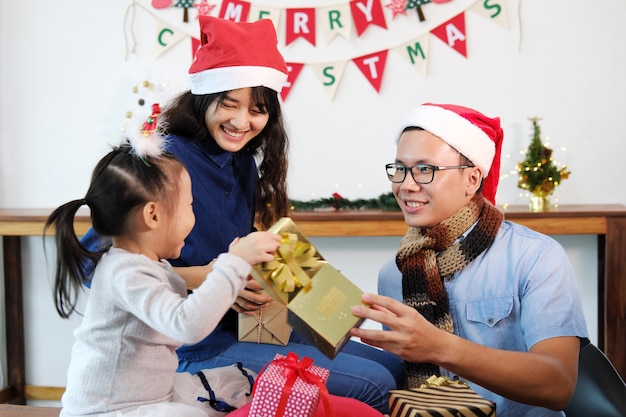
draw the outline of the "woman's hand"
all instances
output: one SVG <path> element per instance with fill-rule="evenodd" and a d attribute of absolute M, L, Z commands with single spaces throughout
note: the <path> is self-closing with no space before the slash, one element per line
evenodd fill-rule
<path fill-rule="evenodd" d="M 239 294 L 235 302 L 231 307 L 236 311 L 248 315 L 255 315 L 258 310 L 259 309 L 265 306 L 272 301 L 272 298 L 264 291 L 259 283 L 254 280 L 250 280 L 244 289 Z"/>

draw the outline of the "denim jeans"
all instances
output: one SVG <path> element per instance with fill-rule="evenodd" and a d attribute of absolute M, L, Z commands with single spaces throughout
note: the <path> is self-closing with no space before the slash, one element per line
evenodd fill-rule
<path fill-rule="evenodd" d="M 257 373 L 279 353 L 285 355 L 291 352 L 295 353 L 301 358 L 305 356 L 310 357 L 315 365 L 328 369 L 331 373 L 327 382 L 327 387 L 330 394 L 346 397 L 351 397 L 368 404 L 383 413 L 388 413 L 389 390 L 403 388 L 404 378 L 403 360 L 392 354 L 354 341 L 349 341 L 335 358 L 331 360 L 314 347 L 303 340 L 294 332 L 287 346 L 241 342 L 236 342 L 215 356 L 206 359 L 195 361 L 180 359 L 178 371 L 194 373 L 203 369 L 230 365 L 240 361 L 244 367 L 252 370 Z"/>

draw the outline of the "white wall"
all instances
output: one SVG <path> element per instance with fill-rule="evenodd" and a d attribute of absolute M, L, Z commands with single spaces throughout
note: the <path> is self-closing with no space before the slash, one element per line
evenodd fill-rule
<path fill-rule="evenodd" d="M 531 116 L 542 116 L 541 126 L 553 146 L 568 148 L 555 156 L 570 166 L 573 175 L 556 192 L 561 204 L 626 203 L 626 191 L 620 186 L 626 142 L 621 124 L 626 106 L 626 49 L 619 45 L 626 37 L 622 17 L 626 12 L 626 3 L 616 0 L 594 3 L 566 0 L 505 0 L 510 21 L 508 31 L 472 12 L 466 12 L 468 59 L 464 58 L 431 36 L 427 78 L 390 50 L 380 94 L 375 92 L 353 63 L 348 63 L 334 100 L 329 100 L 312 70 L 305 67 L 284 105 L 291 138 L 290 194 L 295 199 L 326 197 L 336 191 L 348 198 L 373 198 L 390 189 L 381 166 L 393 158 L 395 126 L 412 107 L 426 101 L 451 102 L 472 106 L 502 119 L 505 135 L 503 169 L 512 169 L 529 141 Z M 59 1 L 33 0 L 26 2 L 0 1 L 0 208 L 51 207 L 84 195 L 92 168 L 111 143 L 116 143 L 126 111 L 136 108 L 130 86 L 144 79 L 166 83 L 172 93 L 185 88 L 191 48 L 186 40 L 155 61 L 149 37 L 154 29 L 155 17 L 137 8 L 134 27 L 138 51 L 125 61 L 125 45 L 132 37 L 124 18 L 129 1 Z M 73 329 L 79 320 L 63 321 L 55 316 L 48 281 L 52 270 L 45 263 L 40 238 L 28 238 L 23 243 L 26 332 L 27 385 L 64 385 Z M 446 5 L 426 5 L 427 22 L 420 24 L 412 11 L 411 19 L 386 15 L 389 31 L 372 27 L 359 39 L 337 39 L 327 46 L 320 38 L 316 49 L 301 39 L 286 48 L 279 32 L 279 42 L 288 61 L 313 63 L 347 59 L 395 46 L 424 33 L 470 5 L 471 0 L 454 0 Z M 377 269 L 396 247 L 398 238 L 325 238 L 313 240 L 325 257 L 366 290 L 374 291 Z M 595 236 L 558 237 L 570 255 L 579 278 L 593 340 L 596 333 L 595 297 L 596 253 Z M 502 181 L 498 197 L 499 203 L 526 203 L 511 177 Z M 319 7 L 344 1 L 265 0 L 259 4 L 281 7 Z M 161 17 L 179 23 L 182 12 L 177 9 Z M 192 25 L 184 29 L 195 35 L 197 31 Z M 148 0 L 137 1 L 150 9 Z"/>

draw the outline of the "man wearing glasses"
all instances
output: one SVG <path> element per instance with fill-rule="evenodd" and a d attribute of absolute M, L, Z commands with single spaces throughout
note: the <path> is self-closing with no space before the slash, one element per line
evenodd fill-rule
<path fill-rule="evenodd" d="M 407 116 L 401 127 L 395 161 L 385 166 L 392 189 L 409 228 L 395 257 L 385 264 L 379 274 L 379 295 L 365 294 L 362 300 L 373 308 L 353 307 L 353 314 L 382 324 L 384 330 L 353 329 L 351 334 L 364 342 L 396 354 L 404 359 L 408 387 L 418 387 L 432 374 L 466 380 L 477 393 L 496 403 L 496 414 L 506 416 L 562 416 L 576 386 L 578 357 L 581 340 L 588 337 L 574 272 L 563 248 L 551 238 L 505 220 L 495 204 L 500 165 L 500 153 L 503 135 L 499 118 L 490 118 L 472 109 L 459 106 L 426 103 L 418 107 Z"/>

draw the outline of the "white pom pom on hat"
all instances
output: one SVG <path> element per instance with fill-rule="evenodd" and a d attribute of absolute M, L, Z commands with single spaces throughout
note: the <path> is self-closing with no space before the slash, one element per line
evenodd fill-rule
<path fill-rule="evenodd" d="M 288 72 L 284 59 L 277 48 L 277 35 L 273 24 L 269 19 L 264 19 L 253 22 L 235 22 L 211 16 L 200 16 L 199 20 L 201 31 L 201 47 L 197 50 L 194 60 L 189 69 L 192 94 L 198 95 L 215 93 L 248 87 L 265 86 L 279 93 L 287 80 Z"/>
<path fill-rule="evenodd" d="M 473 109 L 457 105 L 445 104 L 424 103 L 408 114 L 403 121 L 400 132 L 409 127 L 419 127 L 435 135 L 454 148 L 483 170 L 485 178 L 483 185 L 483 196 L 495 205 L 495 196 L 499 180 L 503 131 L 498 117 L 491 118 Z"/>

